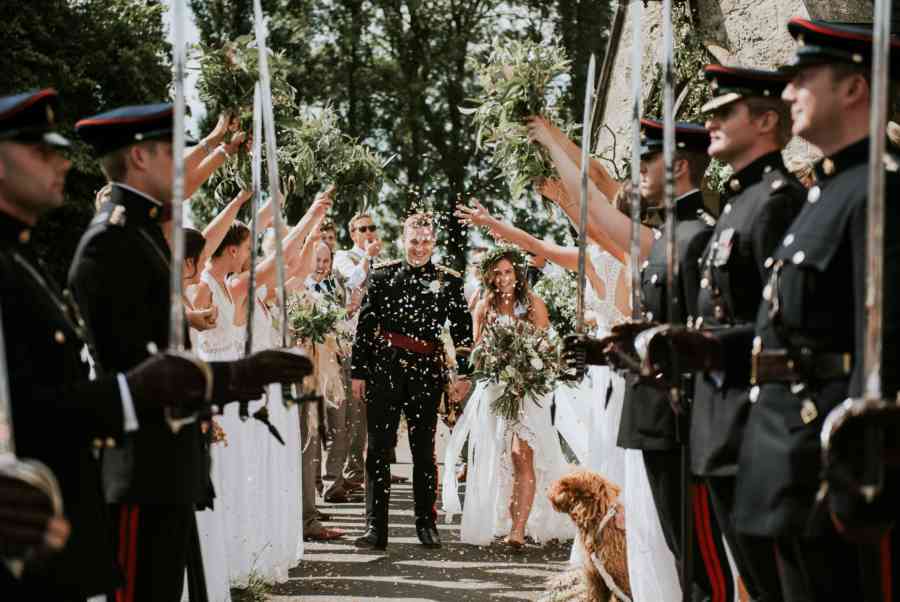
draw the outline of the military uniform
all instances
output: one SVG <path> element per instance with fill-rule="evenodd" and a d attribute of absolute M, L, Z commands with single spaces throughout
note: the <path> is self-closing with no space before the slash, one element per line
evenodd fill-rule
<path fill-rule="evenodd" d="M 701 276 L 696 327 L 725 339 L 731 336 L 744 337 L 755 321 L 764 284 L 769 272 L 766 262 L 805 201 L 806 190 L 784 165 L 780 151 L 775 151 L 759 157 L 735 174 L 725 183 L 724 206 L 701 262 Z M 738 454 L 749 409 L 749 373 L 745 355 L 733 369 L 711 375 L 700 374 L 696 377 L 690 429 L 691 468 L 694 474 L 703 477 L 709 489 L 712 505 L 751 597 L 761 600 L 780 595 L 771 541 L 737 537 L 731 519 Z M 706 112 L 719 111 L 729 104 L 754 96 L 778 99 L 788 79 L 784 74 L 712 65 L 705 70 L 716 97 L 703 107 Z"/>
<path fill-rule="evenodd" d="M 765 265 L 770 270 L 756 322 L 752 351 L 751 407 L 739 458 L 734 521 L 739 531 L 757 536 L 778 537 L 785 597 L 808 596 L 815 599 L 889 599 L 890 592 L 865 591 L 857 570 L 876 578 L 868 583 L 891 584 L 890 554 L 877 559 L 879 550 L 850 544 L 837 535 L 828 519 L 810 524 L 820 473 L 820 433 L 825 415 L 847 398 L 862 395 L 862 358 L 865 341 L 866 255 L 869 139 L 862 139 L 825 158 L 816 167 L 817 185 L 810 189 L 803 209 Z M 871 31 L 794 18 L 788 27 L 799 43 L 795 68 L 839 61 L 865 64 L 871 60 Z M 884 265 L 884 345 L 881 366 L 896 366 L 900 306 L 896 290 L 900 277 L 900 213 L 894 200 L 900 192 L 896 157 L 887 157 Z M 882 370 L 884 397 L 892 400 L 898 388 L 896 369 Z M 892 42 L 892 64 L 896 66 L 899 43 Z"/>
<path fill-rule="evenodd" d="M 680 437 L 687 438 L 686 424 L 677 424 L 682 419 L 673 412 L 668 394 L 656 387 L 643 383 L 637 374 L 627 374 L 626 389 L 617 443 L 620 447 L 642 450 L 651 490 L 666 540 L 676 559 L 680 559 L 681 489 Z M 714 220 L 704 209 L 703 196 L 699 190 L 695 190 L 676 200 L 675 211 L 676 260 L 679 264 L 680 273 L 676 291 L 676 315 L 668 316 L 666 241 L 661 230 L 654 230 L 655 241 L 641 271 L 642 317 L 649 322 L 692 323 L 697 313 L 696 299 L 700 284 L 699 260 L 711 234 Z M 706 596 L 714 593 L 713 582 L 728 590 L 722 592 L 721 598 L 727 598 L 732 588 L 726 557 L 715 521 L 711 521 L 705 489 L 698 489 L 693 498 L 695 516 L 698 524 L 693 538 L 695 562 L 704 562 L 706 571 L 694 571 L 694 583 Z M 680 150 L 705 153 L 710 141 L 705 128 L 690 124 L 679 124 L 676 128 L 676 145 Z M 643 139 L 642 158 L 662 149 L 662 123 L 643 118 Z"/>
<path fill-rule="evenodd" d="M 457 346 L 472 346 L 472 321 L 463 293 L 463 280 L 457 272 L 429 262 L 420 267 L 412 267 L 405 261 L 393 261 L 376 268 L 371 274 L 368 289 L 361 309 L 352 358 L 352 378 L 366 380 L 368 439 L 366 466 L 366 507 L 368 527 L 387 541 L 390 476 L 389 456 L 394 444 L 401 411 L 406 417 L 413 460 L 413 485 L 417 528 L 434 528 L 437 475 L 434 444 L 438 405 L 446 383 L 443 350 L 439 337 L 443 326 L 449 319 L 452 338 Z M 459 356 L 460 374 L 469 372 L 463 357 Z"/>

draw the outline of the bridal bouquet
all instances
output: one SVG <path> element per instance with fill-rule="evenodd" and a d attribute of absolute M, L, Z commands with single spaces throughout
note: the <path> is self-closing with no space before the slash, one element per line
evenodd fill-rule
<path fill-rule="evenodd" d="M 476 129 L 476 148 L 488 148 L 492 153 L 491 159 L 507 181 L 513 200 L 521 198 L 533 179 L 553 177 L 553 173 L 549 156 L 545 148 L 529 141 L 525 120 L 530 116 L 543 115 L 558 122 L 558 111 L 555 104 L 562 94 L 562 85 L 571 65 L 563 49 L 558 45 L 496 39 L 486 64 L 472 59 L 470 64 L 477 74 L 482 93 L 471 100 L 475 107 L 459 109 L 463 114 L 471 115 Z"/>
<path fill-rule="evenodd" d="M 304 293 L 292 295 L 288 300 L 288 317 L 290 330 L 296 339 L 316 344 L 323 344 L 331 334 L 337 339 L 341 333 L 340 324 L 347 316 L 346 311 L 333 297 L 325 296 L 315 299 Z"/>
<path fill-rule="evenodd" d="M 561 338 L 575 331 L 576 315 L 577 284 L 574 275 L 569 272 L 563 272 L 557 275 L 544 275 L 534 287 L 534 293 L 542 299 L 547 306 L 550 322 L 557 334 Z"/>
<path fill-rule="evenodd" d="M 560 368 L 557 339 L 546 331 L 539 329 L 527 322 L 502 318 L 485 325 L 481 339 L 472 352 L 471 361 L 473 368 L 471 379 L 504 386 L 503 391 L 491 404 L 491 410 L 496 416 L 515 421 L 523 410 L 522 405 L 528 397 L 535 403 L 537 399 L 551 392 L 560 373 Z"/>

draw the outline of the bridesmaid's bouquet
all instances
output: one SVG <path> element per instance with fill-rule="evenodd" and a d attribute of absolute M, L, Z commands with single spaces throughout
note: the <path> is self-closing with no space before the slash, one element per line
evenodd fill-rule
<path fill-rule="evenodd" d="M 288 300 L 288 319 L 291 332 L 296 339 L 315 344 L 323 344 L 329 336 L 334 336 L 337 340 L 342 334 L 341 324 L 347 317 L 346 309 L 331 296 L 323 296 L 317 299 L 304 293 L 292 295 Z"/>
<path fill-rule="evenodd" d="M 491 411 L 499 417 L 514 421 L 524 412 L 523 404 L 528 397 L 533 402 L 552 391 L 560 374 L 558 340 L 546 330 L 539 329 L 528 322 L 509 318 L 501 318 L 485 325 L 481 340 L 472 352 L 471 361 L 473 366 L 472 379 L 502 386 L 504 390 L 491 402 Z"/>
<path fill-rule="evenodd" d="M 507 181 L 513 201 L 521 198 L 534 178 L 552 178 L 553 172 L 549 155 L 543 147 L 529 142 L 526 119 L 532 116 L 543 115 L 558 123 L 559 112 L 557 104 L 562 95 L 570 64 L 563 48 L 557 45 L 497 38 L 487 62 L 474 58 L 470 59 L 470 67 L 476 72 L 481 93 L 470 100 L 474 106 L 460 109 L 463 114 L 472 116 L 477 148 L 486 148 L 492 151 L 491 160 Z"/>

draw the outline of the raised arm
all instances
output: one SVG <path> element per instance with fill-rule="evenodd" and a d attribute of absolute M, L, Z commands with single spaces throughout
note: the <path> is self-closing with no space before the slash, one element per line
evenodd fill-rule
<path fill-rule="evenodd" d="M 219 246 L 233 223 L 240 209 L 252 195 L 252 192 L 246 191 L 241 191 L 229 204 L 213 218 L 204 230 L 203 234 L 206 241 L 203 249 L 197 261 L 198 269 L 202 270 L 208 260 Z"/>
<path fill-rule="evenodd" d="M 615 208 L 604 194 L 589 179 L 588 184 L 588 221 L 586 228 L 588 236 L 621 261 L 630 247 L 631 220 Z M 576 227 L 580 222 L 580 209 L 577 202 L 570 199 L 580 199 L 581 171 L 546 129 L 531 127 L 532 121 L 530 127 L 534 140 L 548 148 L 566 193 L 568 203 L 560 206 Z M 641 225 L 641 260 L 647 257 L 654 240 L 651 229 Z"/>
<path fill-rule="evenodd" d="M 223 165 L 227 158 L 233 155 L 244 141 L 245 135 L 242 131 L 232 137 L 230 142 L 217 145 L 208 155 L 205 154 L 206 150 L 201 144 L 193 149 L 202 148 L 198 151 L 192 149 L 193 153 L 199 153 L 201 159 L 197 165 L 189 168 L 187 159 L 185 166 L 185 197 L 189 198 L 215 171 Z"/>

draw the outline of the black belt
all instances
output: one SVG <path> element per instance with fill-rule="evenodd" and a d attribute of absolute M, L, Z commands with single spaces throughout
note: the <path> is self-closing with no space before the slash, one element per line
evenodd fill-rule
<path fill-rule="evenodd" d="M 796 350 L 780 350 L 754 351 L 751 360 L 751 384 L 778 383 L 789 383 L 813 381 L 821 381 L 848 378 L 853 368 L 853 356 L 849 353 L 815 353 L 808 349 Z"/>

